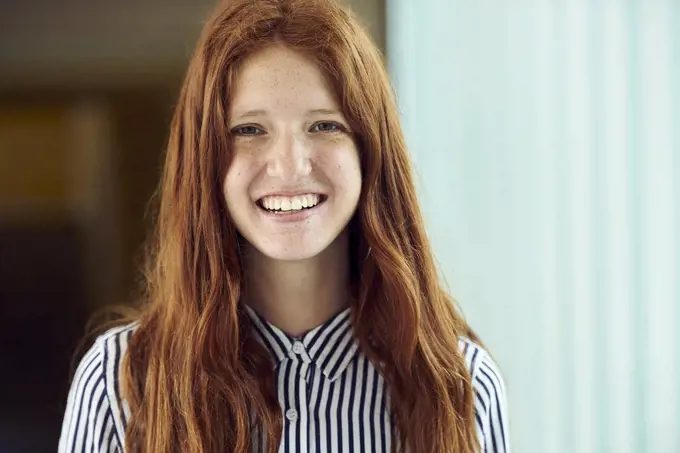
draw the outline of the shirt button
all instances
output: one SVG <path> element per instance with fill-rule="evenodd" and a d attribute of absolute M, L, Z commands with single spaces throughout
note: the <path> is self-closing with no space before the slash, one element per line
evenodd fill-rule
<path fill-rule="evenodd" d="M 290 409 L 286 411 L 286 415 L 285 413 L 287 419 L 293 422 L 297 420 L 298 416 L 298 412 L 294 409 Z"/>
<path fill-rule="evenodd" d="M 293 346 L 293 351 L 294 353 L 299 355 L 303 353 L 305 349 L 303 344 L 301 342 L 297 341 L 296 341 Z"/>

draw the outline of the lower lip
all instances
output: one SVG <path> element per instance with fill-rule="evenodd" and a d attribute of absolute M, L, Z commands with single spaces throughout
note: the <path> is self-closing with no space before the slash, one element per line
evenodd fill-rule
<path fill-rule="evenodd" d="M 257 205 L 258 210 L 268 219 L 283 223 L 287 223 L 303 221 L 314 215 L 318 214 L 325 205 L 327 200 L 325 200 L 311 208 L 303 209 L 298 211 L 276 212 L 271 212 L 264 209 Z"/>

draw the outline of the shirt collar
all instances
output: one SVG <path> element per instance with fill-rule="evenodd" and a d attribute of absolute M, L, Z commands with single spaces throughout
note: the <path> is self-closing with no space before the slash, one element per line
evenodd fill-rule
<path fill-rule="evenodd" d="M 359 346 L 358 342 L 354 335 L 351 320 L 351 306 L 337 313 L 321 325 L 297 338 L 293 338 L 269 322 L 262 316 L 250 307 L 244 304 L 247 312 L 252 321 L 256 336 L 270 352 L 273 358 L 273 364 L 276 368 L 285 359 L 301 360 L 307 363 L 314 363 L 330 381 L 335 380 L 347 367 L 357 353 Z M 303 349 L 296 343 L 302 343 Z"/>

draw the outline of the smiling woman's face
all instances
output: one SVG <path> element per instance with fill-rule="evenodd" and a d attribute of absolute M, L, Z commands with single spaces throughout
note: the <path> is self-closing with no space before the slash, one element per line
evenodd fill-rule
<path fill-rule="evenodd" d="M 229 111 L 232 159 L 224 181 L 224 192 L 228 210 L 239 232 L 258 251 L 269 258 L 281 260 L 298 260 L 314 257 L 327 248 L 345 229 L 356 209 L 361 191 L 361 174 L 358 152 L 349 124 L 344 116 L 334 93 L 318 66 L 305 55 L 282 46 L 272 46 L 249 57 L 240 68 Z"/>

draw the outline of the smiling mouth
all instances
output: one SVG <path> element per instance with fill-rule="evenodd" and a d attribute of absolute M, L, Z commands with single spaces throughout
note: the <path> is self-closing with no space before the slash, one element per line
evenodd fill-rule
<path fill-rule="evenodd" d="M 306 194 L 292 197 L 276 196 L 268 196 L 257 200 L 256 205 L 261 209 L 268 213 L 272 213 L 281 215 L 297 213 L 307 211 L 315 208 L 324 203 L 328 199 L 327 195 L 319 194 Z"/>

